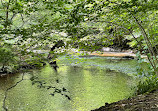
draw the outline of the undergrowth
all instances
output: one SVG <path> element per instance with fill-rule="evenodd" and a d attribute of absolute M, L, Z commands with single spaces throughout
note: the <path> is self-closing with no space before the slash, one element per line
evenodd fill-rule
<path fill-rule="evenodd" d="M 151 77 L 146 77 L 142 80 L 140 80 L 137 86 L 137 90 L 136 93 L 139 94 L 149 93 L 154 91 L 158 90 L 158 80 L 157 76 L 149 76 Z"/>

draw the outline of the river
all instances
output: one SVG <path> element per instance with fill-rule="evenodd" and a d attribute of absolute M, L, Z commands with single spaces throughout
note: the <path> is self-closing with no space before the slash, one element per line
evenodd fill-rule
<path fill-rule="evenodd" d="M 61 56 L 57 62 L 59 67 L 57 70 L 57 72 L 48 64 L 44 67 L 42 69 L 30 70 L 26 72 L 12 75 L 5 76 L 0 78 L 0 110 L 5 110 L 2 108 L 3 104 L 4 94 L 6 89 L 14 85 L 17 81 L 21 80 L 23 73 L 24 75 L 24 80 L 8 91 L 5 105 L 9 111 L 89 111 L 103 106 L 106 102 L 110 103 L 118 101 L 129 97 L 133 95 L 134 91 L 132 89 L 135 85 L 136 78 L 132 75 L 136 74 L 136 66 L 137 62 L 134 60 L 129 60 L 112 57 L 81 57 L 73 56 L 75 57 L 65 56 Z"/>

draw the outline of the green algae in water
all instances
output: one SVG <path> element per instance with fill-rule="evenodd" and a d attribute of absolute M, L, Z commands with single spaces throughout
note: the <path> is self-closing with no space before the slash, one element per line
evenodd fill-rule
<path fill-rule="evenodd" d="M 68 58 L 62 57 L 64 58 L 59 58 L 58 65 L 59 67 L 56 73 L 53 68 L 49 65 L 40 70 L 35 70 L 32 72 L 26 73 L 24 77 L 26 79 L 19 84 L 8 92 L 8 96 L 6 100 L 6 105 L 10 111 L 20 111 L 18 110 L 24 111 L 87 111 L 98 108 L 98 107 L 103 106 L 106 102 L 110 103 L 118 101 L 127 98 L 133 94 L 133 91 L 130 89 L 135 85 L 134 78 L 124 73 L 116 71 L 112 68 L 106 67 L 109 63 L 111 67 L 113 63 L 115 68 L 117 64 L 121 64 L 122 61 L 116 60 L 116 64 L 112 61 L 108 62 L 107 58 Z M 31 80 L 28 79 L 35 75 L 41 81 L 45 81 L 46 85 L 54 86 L 59 89 L 65 88 L 68 92 L 64 92 L 64 94 L 70 96 L 71 100 L 68 99 L 64 96 L 58 93 L 53 96 L 49 95 L 55 90 L 53 89 L 48 90 L 45 88 L 41 88 L 37 87 L 37 84 L 33 85 Z M 8 78 L 0 78 L 0 98 L 4 98 L 4 91 L 9 87 L 17 82 L 21 77 L 21 73 L 16 75 Z M 134 62 L 129 61 L 133 64 L 125 64 L 119 67 L 124 67 L 128 69 L 129 67 L 133 68 L 131 72 L 134 72 Z M 2 108 L 2 99 L 0 99 L 0 107 Z M 118 68 L 118 70 L 123 70 L 122 68 Z M 55 81 L 58 80 L 58 83 Z"/>

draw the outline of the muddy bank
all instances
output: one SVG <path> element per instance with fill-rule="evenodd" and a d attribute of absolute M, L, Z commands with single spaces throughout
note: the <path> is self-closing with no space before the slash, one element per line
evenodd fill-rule
<path fill-rule="evenodd" d="M 133 97 L 129 99 L 123 100 L 109 104 L 107 103 L 105 103 L 105 106 L 103 106 L 98 109 L 92 110 L 93 111 L 158 111 L 158 91 L 153 92 L 148 94 L 139 95 L 135 97 Z"/>

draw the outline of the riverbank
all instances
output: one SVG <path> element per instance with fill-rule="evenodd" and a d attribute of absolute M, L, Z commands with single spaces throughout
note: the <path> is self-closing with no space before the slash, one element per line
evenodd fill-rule
<path fill-rule="evenodd" d="M 158 91 L 154 91 L 154 92 L 146 94 L 139 95 L 131 98 L 129 99 L 123 100 L 109 104 L 107 103 L 105 103 L 105 106 L 103 106 L 97 109 L 91 111 L 158 111 Z"/>
<path fill-rule="evenodd" d="M 35 61 L 37 62 L 32 61 L 29 63 L 30 62 L 27 63 L 26 61 L 22 61 L 22 62 L 13 67 L 9 66 L 5 66 L 4 71 L 3 68 L 0 68 L 0 77 L 7 76 L 5 75 L 18 73 L 25 71 L 23 70 L 35 69 L 40 68 L 46 65 L 46 62 L 42 61 Z M 0 67 L 2 67 L 1 65 Z"/>
<path fill-rule="evenodd" d="M 91 57 L 95 56 L 110 57 L 119 57 L 125 59 L 132 59 L 137 58 L 136 54 L 134 53 L 132 52 L 134 51 L 128 50 L 123 51 L 121 52 L 113 50 L 115 51 L 96 51 L 92 52 L 86 51 L 79 51 L 76 49 L 72 49 L 68 51 L 67 55 L 76 55 L 80 57 Z M 23 57 L 26 58 L 30 58 L 30 60 L 29 61 L 24 59 L 23 61 L 22 59 L 22 63 L 16 65 L 16 67 L 12 69 L 13 68 L 8 68 L 8 66 L 5 68 L 6 69 L 1 71 L 0 69 L 0 76 L 6 75 L 7 74 L 16 73 L 20 71 L 18 70 L 28 69 L 32 69 L 37 67 L 41 67 L 45 65 L 46 63 L 42 61 L 41 63 L 41 60 L 36 58 L 38 60 L 34 60 L 34 57 L 32 61 L 31 57 Z M 49 52 L 49 50 L 34 50 L 33 52 L 36 54 L 48 54 Z M 146 56 L 141 56 L 142 58 L 146 58 Z M 45 61 L 48 58 L 44 58 Z M 25 62 L 26 61 L 28 62 Z"/>

